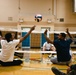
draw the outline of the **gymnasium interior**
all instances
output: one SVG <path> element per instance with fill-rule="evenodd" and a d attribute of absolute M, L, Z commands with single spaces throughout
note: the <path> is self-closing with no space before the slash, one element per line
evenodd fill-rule
<path fill-rule="evenodd" d="M 72 59 L 72 63 L 69 64 L 76 64 L 76 52 L 75 54 L 76 48 L 76 0 L 0 0 L 0 30 L 2 33 L 3 38 L 4 36 L 7 32 L 10 32 L 15 34 L 15 39 L 17 39 L 24 36 L 30 29 L 34 24 L 36 26 L 34 31 L 20 44 L 18 48 L 16 48 L 16 53 L 15 51 L 14 58 L 16 59 L 20 59 L 24 61 L 22 65 L 18 66 L 8 66 L 4 67 L 0 65 L 0 75 L 54 75 L 52 71 L 51 72 L 51 67 L 56 67 L 63 72 L 67 73 L 66 72 L 66 69 L 69 67 L 66 65 L 62 65 L 52 64 L 50 61 L 49 56 L 48 58 L 49 53 L 43 53 L 42 51 L 44 42 L 46 42 L 46 40 L 43 33 L 46 29 L 48 30 L 48 34 L 47 35 L 51 40 L 55 40 L 60 32 L 65 32 L 67 27 L 68 28 L 69 28 L 70 33 L 73 37 L 74 38 L 73 42 L 70 46 L 72 51 L 74 51 L 74 53 Z M 39 21 L 36 19 L 37 17 L 39 20 Z M 68 35 L 67 38 L 69 38 Z M 26 52 L 23 52 L 24 51 Z"/>

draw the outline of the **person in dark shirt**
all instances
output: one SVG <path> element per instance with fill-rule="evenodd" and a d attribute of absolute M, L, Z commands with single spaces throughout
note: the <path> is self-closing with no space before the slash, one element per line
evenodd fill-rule
<path fill-rule="evenodd" d="M 68 72 L 65 73 L 61 72 L 58 68 L 54 67 L 51 68 L 52 72 L 56 75 L 76 75 L 76 64 L 72 64 L 74 65 L 69 66 L 66 71 Z"/>
<path fill-rule="evenodd" d="M 2 31 L 0 29 L 0 49 L 1 47 L 1 41 L 3 38 Z"/>
<path fill-rule="evenodd" d="M 45 30 L 44 35 L 47 41 L 48 41 L 53 44 L 54 44 L 55 48 L 56 48 L 57 56 L 58 57 L 53 57 L 51 58 L 51 62 L 55 64 L 69 64 L 71 61 L 70 46 L 71 42 L 72 44 L 73 39 L 69 32 L 69 29 L 67 27 L 66 32 L 66 33 L 62 33 L 61 32 L 58 36 L 58 39 L 57 39 L 53 41 L 49 39 L 46 35 L 47 34 L 47 30 Z M 67 33 L 69 37 L 70 38 L 66 39 L 66 34 Z"/>

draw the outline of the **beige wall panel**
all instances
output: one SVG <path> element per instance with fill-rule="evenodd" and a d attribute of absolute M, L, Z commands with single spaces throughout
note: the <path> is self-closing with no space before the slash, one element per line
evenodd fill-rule
<path fill-rule="evenodd" d="M 66 31 L 66 28 L 69 28 L 70 31 L 76 32 L 76 27 L 55 27 L 55 31 Z"/>
<path fill-rule="evenodd" d="M 17 22 L 19 18 L 22 18 L 26 21 L 34 21 L 34 16 L 37 14 L 42 14 L 43 18 L 43 20 L 48 20 L 46 19 L 50 16 L 48 15 L 51 15 L 52 11 L 51 10 L 49 14 L 49 10 L 48 12 L 49 8 L 52 10 L 52 0 L 20 0 L 20 4 L 19 5 L 19 0 L 0 0 L 0 21 L 3 22 L 9 22 L 10 21 Z M 12 17 L 12 20 L 8 20 L 9 17 Z M 20 11 L 19 9 L 20 6 Z"/>
<path fill-rule="evenodd" d="M 73 0 L 57 0 L 57 18 L 56 22 L 59 23 L 61 23 L 59 20 L 61 19 L 59 18 L 64 18 L 64 22 L 61 22 L 64 23 L 73 23 L 74 24 L 75 23 L 76 25 L 76 15 L 73 11 Z"/>
<path fill-rule="evenodd" d="M 56 11 L 54 13 L 54 0 L 20 0 L 20 7 L 21 9 L 19 13 L 19 0 L 0 0 L 0 27 L 7 28 L 18 28 L 20 30 L 21 27 L 20 26 L 16 26 L 18 25 L 18 21 L 19 17 L 22 18 L 24 18 L 24 21 L 21 25 L 23 24 L 23 26 L 27 27 L 27 25 L 37 25 L 36 30 L 39 30 L 39 32 L 41 27 L 45 27 L 49 26 L 47 27 L 51 26 L 50 27 L 52 26 L 52 32 L 53 30 L 58 31 L 65 30 L 67 27 L 70 28 L 71 31 L 76 31 L 75 28 L 76 30 L 76 13 L 73 12 L 73 7 L 72 3 L 73 5 L 73 0 L 55 0 L 56 2 L 56 8 L 55 6 Z M 42 14 L 43 18 L 41 22 L 35 22 L 34 20 L 34 16 L 38 13 Z M 52 18 L 53 22 L 49 24 L 48 22 L 47 24 L 47 19 L 52 17 L 51 14 L 53 14 L 56 13 L 56 14 L 57 15 Z M 64 22 L 60 22 L 60 18 L 64 18 Z M 49 8 L 51 8 L 50 12 L 49 9 Z M 12 18 L 12 20 L 8 19 L 11 18 Z"/>
<path fill-rule="evenodd" d="M 18 0 L 0 0 L 0 22 L 8 22 L 9 21 L 10 23 L 10 20 L 8 20 L 8 17 L 12 17 L 12 21 L 16 21 L 17 23 L 18 13 Z"/>

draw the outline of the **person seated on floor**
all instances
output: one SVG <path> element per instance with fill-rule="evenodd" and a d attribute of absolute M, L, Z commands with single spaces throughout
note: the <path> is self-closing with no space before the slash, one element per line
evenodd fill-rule
<path fill-rule="evenodd" d="M 5 35 L 5 39 L 3 40 L 1 40 L 1 45 L 2 49 L 0 55 L 0 64 L 3 66 L 11 66 L 20 65 L 24 62 L 23 61 L 18 59 L 19 60 L 15 60 L 14 57 L 15 47 L 24 40 L 28 37 L 35 28 L 35 26 L 31 27 L 31 29 L 29 31 L 29 32 L 19 39 L 15 39 L 13 38 L 12 33 L 6 33 Z"/>
<path fill-rule="evenodd" d="M 48 42 L 50 41 L 46 41 L 43 45 L 43 51 L 55 51 L 56 49 L 54 45 L 50 43 Z M 49 58 L 53 56 L 55 54 L 51 54 L 48 56 Z"/>
<path fill-rule="evenodd" d="M 43 51 L 55 51 L 56 49 L 54 45 L 50 43 L 48 42 L 50 41 L 48 41 L 44 43 L 43 46 Z"/>
<path fill-rule="evenodd" d="M 66 39 L 66 34 L 65 33 L 61 33 L 58 35 L 58 39 L 57 39 L 53 41 L 49 39 L 46 35 L 47 34 L 47 30 L 45 30 L 44 35 L 46 40 L 53 44 L 54 44 L 55 48 L 56 48 L 57 56 L 58 57 L 55 57 L 51 58 L 51 62 L 54 64 L 69 64 L 71 61 L 71 57 L 72 57 L 70 53 L 70 45 L 73 41 L 73 37 L 70 35 L 69 30 L 67 27 L 66 32 L 69 37 L 70 38 Z"/>
<path fill-rule="evenodd" d="M 3 38 L 2 31 L 0 31 L 0 50 L 1 48 L 1 41 Z"/>
<path fill-rule="evenodd" d="M 66 69 L 66 73 L 64 73 L 58 69 L 59 68 L 53 67 L 51 68 L 52 72 L 56 75 L 76 75 L 76 64 L 74 64 L 70 66 Z"/>

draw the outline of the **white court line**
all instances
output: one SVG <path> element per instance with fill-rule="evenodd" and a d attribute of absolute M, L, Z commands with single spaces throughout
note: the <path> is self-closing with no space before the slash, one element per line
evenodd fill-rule
<path fill-rule="evenodd" d="M 44 68 L 39 68 L 35 67 L 37 68 L 33 67 L 25 67 L 22 69 L 20 70 L 51 70 L 51 67 L 47 68 L 48 67 Z"/>

